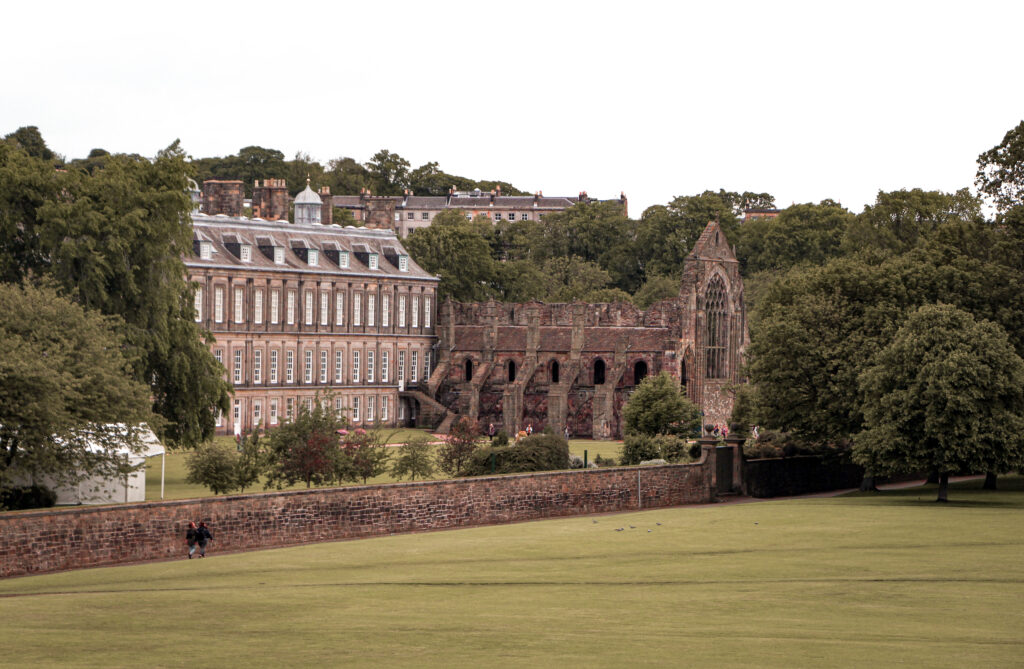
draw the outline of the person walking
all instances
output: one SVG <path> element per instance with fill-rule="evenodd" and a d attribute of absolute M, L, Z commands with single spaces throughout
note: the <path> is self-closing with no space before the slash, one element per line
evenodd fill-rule
<path fill-rule="evenodd" d="M 186 542 L 188 546 L 188 559 L 192 559 L 198 540 L 198 530 L 194 521 L 190 521 L 189 526 L 186 532 Z"/>
<path fill-rule="evenodd" d="M 199 557 L 204 558 L 208 542 L 213 538 L 211 533 L 206 525 L 205 521 L 201 521 L 197 529 L 197 539 L 200 553 Z"/>

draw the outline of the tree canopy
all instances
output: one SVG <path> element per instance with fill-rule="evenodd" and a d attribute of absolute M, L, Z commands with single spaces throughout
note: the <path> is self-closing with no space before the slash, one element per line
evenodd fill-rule
<path fill-rule="evenodd" d="M 998 209 L 1003 212 L 1015 206 L 1024 205 L 1024 120 L 1007 132 L 1000 143 L 979 156 L 976 183 L 981 193 L 990 198 Z"/>

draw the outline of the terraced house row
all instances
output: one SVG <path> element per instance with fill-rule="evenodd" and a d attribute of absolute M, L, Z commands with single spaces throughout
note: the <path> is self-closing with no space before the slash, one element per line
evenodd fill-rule
<path fill-rule="evenodd" d="M 224 366 L 235 389 L 230 415 L 219 417 L 218 432 L 230 434 L 250 430 L 254 425 L 273 426 L 294 416 L 301 404 L 310 407 L 317 396 L 329 393 L 335 409 L 345 411 L 353 424 L 397 425 L 414 422 L 418 403 L 409 393 L 428 378 L 434 361 L 437 279 L 424 271 L 410 258 L 393 231 L 321 224 L 321 198 L 308 187 L 294 199 L 295 222 L 242 217 L 240 211 L 214 215 L 193 213 L 193 253 L 185 259 L 189 279 L 196 284 L 195 318 L 217 338 L 211 349 Z"/>

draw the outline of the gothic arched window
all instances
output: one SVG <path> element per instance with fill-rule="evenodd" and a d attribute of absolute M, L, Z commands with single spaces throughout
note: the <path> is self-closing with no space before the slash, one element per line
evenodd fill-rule
<path fill-rule="evenodd" d="M 508 364 L 508 382 L 511 383 L 515 381 L 516 377 L 516 372 L 517 370 L 515 361 L 510 360 Z"/>
<path fill-rule="evenodd" d="M 473 363 L 472 359 L 467 357 L 464 364 L 465 378 L 467 382 L 471 381 L 473 376 Z"/>
<path fill-rule="evenodd" d="M 551 362 L 551 370 L 550 374 L 551 382 L 556 384 L 559 383 L 559 374 L 560 370 L 558 361 L 556 360 Z"/>
<path fill-rule="evenodd" d="M 605 362 L 601 359 L 597 359 L 594 364 L 593 375 L 594 385 L 602 385 L 605 381 Z"/>
<path fill-rule="evenodd" d="M 704 300 L 705 328 L 704 338 L 706 369 L 706 378 L 727 378 L 728 327 L 728 315 L 726 311 L 726 292 L 724 284 L 720 277 L 716 276 L 710 283 L 706 292 Z"/>
<path fill-rule="evenodd" d="M 639 385 L 644 378 L 648 375 L 648 368 L 646 362 L 642 360 L 635 362 L 634 369 L 634 384 Z"/>

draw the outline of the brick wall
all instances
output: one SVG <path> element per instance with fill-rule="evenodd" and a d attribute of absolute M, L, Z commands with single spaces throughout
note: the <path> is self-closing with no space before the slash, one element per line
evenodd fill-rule
<path fill-rule="evenodd" d="M 546 473 L 222 497 L 110 507 L 75 508 L 42 512 L 0 514 L 0 577 L 149 560 L 185 558 L 184 534 L 189 520 L 206 520 L 214 536 L 211 552 L 250 550 L 308 543 L 441 529 L 706 502 L 711 501 L 714 461 L 707 458 L 696 464 Z"/>

